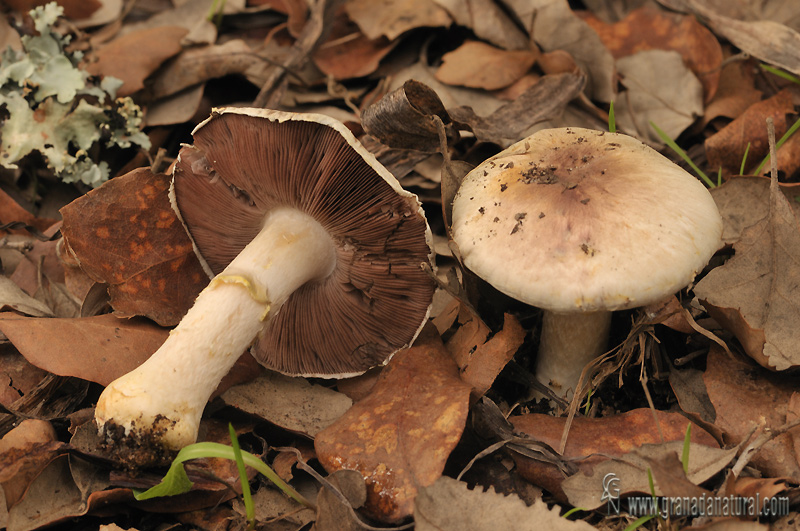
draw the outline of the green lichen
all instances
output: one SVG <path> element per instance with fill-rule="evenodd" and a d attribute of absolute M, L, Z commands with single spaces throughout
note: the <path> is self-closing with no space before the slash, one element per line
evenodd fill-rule
<path fill-rule="evenodd" d="M 17 168 L 16 163 L 33 151 L 41 153 L 54 173 L 66 182 L 82 182 L 93 187 L 99 186 L 109 178 L 107 163 L 94 161 L 88 153 L 97 142 L 107 147 L 116 146 L 126 148 L 137 145 L 145 149 L 150 147 L 149 138 L 141 131 L 142 111 L 130 98 L 115 98 L 116 92 L 123 82 L 110 77 L 95 79 L 79 67 L 83 53 L 66 51 L 71 37 L 58 34 L 51 29 L 64 10 L 56 4 L 50 3 L 30 11 L 38 36 L 22 36 L 23 51 L 16 51 L 9 48 L 3 52 L 0 64 L 0 106 L 5 112 L 0 139 L 0 164 L 7 168 Z"/>

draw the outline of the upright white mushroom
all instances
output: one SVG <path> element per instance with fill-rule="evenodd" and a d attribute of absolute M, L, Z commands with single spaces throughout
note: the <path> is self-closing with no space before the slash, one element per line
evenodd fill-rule
<path fill-rule="evenodd" d="M 577 128 L 543 130 L 517 143 L 476 167 L 466 176 L 454 200 L 452 234 L 467 267 L 503 293 L 544 310 L 535 377 L 563 397 L 574 391 L 584 366 L 606 349 L 612 311 L 642 306 L 660 300 L 687 286 L 720 246 L 722 220 L 711 195 L 698 180 L 654 150 L 630 136 Z"/>
<path fill-rule="evenodd" d="M 353 375 L 387 362 L 391 355 L 413 341 L 426 319 L 435 285 L 421 266 L 431 262 L 430 232 L 416 196 L 403 190 L 390 173 L 339 122 L 322 115 L 288 113 L 261 109 L 220 109 L 194 130 L 194 144 L 182 147 L 173 175 L 173 202 L 212 280 L 160 349 L 142 366 L 108 385 L 97 403 L 96 420 L 114 444 L 125 449 L 127 461 L 137 465 L 159 460 L 196 439 L 201 413 L 212 392 L 239 356 L 250 348 L 255 358 L 269 368 L 290 375 L 337 377 Z"/>

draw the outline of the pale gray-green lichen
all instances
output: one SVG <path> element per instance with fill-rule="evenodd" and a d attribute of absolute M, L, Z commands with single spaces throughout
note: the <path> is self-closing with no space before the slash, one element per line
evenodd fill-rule
<path fill-rule="evenodd" d="M 88 154 L 96 143 L 124 148 L 136 145 L 148 150 L 151 142 L 141 130 L 142 110 L 129 98 L 115 98 L 122 81 L 109 77 L 95 79 L 78 67 L 83 53 L 66 51 L 71 36 L 57 34 L 52 28 L 64 10 L 54 2 L 30 11 L 38 35 L 21 37 L 23 50 L 5 49 L 0 62 L 0 108 L 4 110 L 0 139 L 0 164 L 7 168 L 17 168 L 16 163 L 33 151 L 41 153 L 52 171 L 65 182 L 82 182 L 95 188 L 108 179 L 109 169 L 107 163 L 94 161 Z"/>

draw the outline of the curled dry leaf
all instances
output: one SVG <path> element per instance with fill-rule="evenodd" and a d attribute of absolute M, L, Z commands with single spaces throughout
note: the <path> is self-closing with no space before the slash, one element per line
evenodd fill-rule
<path fill-rule="evenodd" d="M 375 39 L 384 36 L 392 41 L 408 30 L 421 27 L 445 27 L 450 25 L 451 19 L 445 10 L 441 8 L 432 0 L 407 0 L 400 2 L 393 0 L 347 0 L 344 7 L 350 19 L 354 21 L 368 38 Z"/>
<path fill-rule="evenodd" d="M 389 93 L 376 103 L 365 109 L 362 115 L 362 123 L 364 130 L 384 144 L 393 148 L 408 149 L 430 152 L 437 152 L 440 148 L 440 143 L 436 117 L 445 125 L 450 124 L 451 120 L 442 102 L 435 91 L 425 84 L 414 80 L 408 80 L 399 88 Z M 447 127 L 448 139 L 455 140 L 456 132 Z"/>
<path fill-rule="evenodd" d="M 525 137 L 528 130 L 536 124 L 559 116 L 570 101 L 577 97 L 585 86 L 586 78 L 582 74 L 570 73 L 544 75 L 536 83 L 526 90 L 514 101 L 504 104 L 487 117 L 478 116 L 470 107 L 456 107 L 449 110 L 454 120 L 469 125 L 478 139 L 485 142 L 493 142 L 504 147 Z"/>
<path fill-rule="evenodd" d="M 0 275 L 0 310 L 14 310 L 26 315 L 41 317 L 54 315 L 52 310 L 42 302 L 32 297 L 23 291 L 20 287 L 7 277 Z"/>
<path fill-rule="evenodd" d="M 695 286 L 694 293 L 715 320 L 736 335 L 747 354 L 761 365 L 771 370 L 785 370 L 800 365 L 800 305 L 800 222 L 773 176 L 770 186 L 768 214 L 765 218 L 742 232 L 741 240 L 734 244 L 735 255 L 722 266 L 715 268 Z"/>
<path fill-rule="evenodd" d="M 222 44 L 201 46 L 185 50 L 167 64 L 158 73 L 148 91 L 151 98 L 157 99 L 172 95 L 182 90 L 209 80 L 235 74 L 244 74 L 247 70 L 255 65 L 259 65 L 263 62 L 242 39 L 233 39 Z"/>
<path fill-rule="evenodd" d="M 108 284 L 112 307 L 118 312 L 129 315 L 144 315 L 164 326 L 175 325 L 192 304 L 196 296 L 209 281 L 194 252 L 192 243 L 171 206 L 168 195 L 170 180 L 167 175 L 155 174 L 143 168 L 112 180 L 61 209 L 64 220 L 62 231 L 66 244 L 86 274 L 96 281 Z"/>
<path fill-rule="evenodd" d="M 30 363 L 59 376 L 71 376 L 105 385 L 135 368 L 150 356 L 166 339 L 169 331 L 142 319 L 121 319 L 109 314 L 84 318 L 26 318 L 10 313 L 0 313 L 0 329 Z"/>
<path fill-rule="evenodd" d="M 762 92 L 755 87 L 755 68 L 751 61 L 729 61 L 722 68 L 718 88 L 714 97 L 706 106 L 702 121 L 703 125 L 706 125 L 716 118 L 723 117 L 734 119 L 744 113 L 747 108 L 761 100 Z"/>
<path fill-rule="evenodd" d="M 136 31 L 119 37 L 98 49 L 95 61 L 86 65 L 86 69 L 91 75 L 110 76 L 123 80 L 123 84 L 117 92 L 117 96 L 128 96 L 143 88 L 145 79 L 151 74 L 165 61 L 181 51 L 181 40 L 188 33 L 186 29 L 176 26 L 161 26 L 155 28 Z"/>
<path fill-rule="evenodd" d="M 26 419 L 5 435 L 0 441 L 0 486 L 5 495 L 5 500 L 8 506 L 12 506 L 21 499 L 32 480 L 39 474 L 44 467 L 58 455 L 66 451 L 66 445 L 58 441 L 55 430 L 49 422 L 42 420 Z"/>
<path fill-rule="evenodd" d="M 716 412 L 715 425 L 725 432 L 726 440 L 737 445 L 763 423 L 759 429 L 776 429 L 792 419 L 788 417 L 793 398 L 796 394 L 796 378 L 776 375 L 742 360 L 730 359 L 721 348 L 713 345 L 707 357 L 706 368 L 703 377 L 708 397 Z M 765 477 L 784 477 L 800 481 L 800 467 L 795 445 L 800 435 L 800 429 L 796 428 L 766 443 L 749 463 L 762 472 Z"/>
<path fill-rule="evenodd" d="M 535 53 L 525 50 L 508 51 L 477 41 L 467 41 L 455 50 L 444 55 L 442 64 L 437 70 L 435 75 L 438 80 L 444 83 L 488 90 L 495 90 L 507 87 L 522 77 L 533 65 L 536 59 Z"/>
<path fill-rule="evenodd" d="M 446 460 L 460 438 L 465 425 L 471 387 L 461 381 L 457 367 L 436 333 L 430 331 L 418 339 L 415 346 L 397 353 L 382 373 L 370 395 L 357 403 L 342 417 L 317 435 L 315 445 L 319 461 L 330 472 L 341 469 L 358 470 L 366 480 L 368 493 L 365 509 L 370 516 L 385 522 L 399 521 L 413 512 L 413 502 L 419 488 L 430 485 L 441 476 Z"/>
<path fill-rule="evenodd" d="M 557 531 L 588 531 L 595 528 L 586 522 L 569 520 L 560 516 L 558 507 L 549 508 L 543 500 L 537 499 L 530 507 L 516 495 L 506 496 L 491 489 L 484 491 L 479 488 L 469 489 L 466 483 L 447 477 L 441 477 L 433 484 L 420 490 L 414 509 L 415 527 L 416 531 L 478 531 L 490 529 L 512 529 L 518 531 L 534 531 L 542 529 Z"/>
<path fill-rule="evenodd" d="M 766 119 L 770 116 L 774 121 L 776 138 L 780 138 L 788 129 L 786 115 L 794 112 L 792 93 L 789 89 L 784 89 L 768 99 L 755 103 L 726 126 L 705 141 L 705 147 L 709 166 L 715 170 L 722 167 L 723 176 L 738 175 L 747 150 L 745 170 L 754 169 L 768 153 L 769 149 L 767 136 Z"/>
<path fill-rule="evenodd" d="M 695 17 L 668 13 L 650 5 L 631 11 L 622 21 L 611 24 L 607 24 L 590 14 L 582 14 L 582 18 L 596 31 L 615 59 L 628 56 L 643 50 L 657 49 L 677 51 L 703 85 L 705 102 L 711 101 L 716 92 L 720 77 L 719 68 L 723 58 L 720 43 L 709 30 L 700 24 Z"/>
<path fill-rule="evenodd" d="M 662 441 L 683 441 L 689 420 L 679 413 L 655 411 L 660 426 L 656 426 L 653 410 L 645 408 L 633 410 L 622 414 L 599 418 L 576 417 L 573 421 L 563 455 L 564 460 L 571 461 L 579 467 L 579 474 L 592 475 L 591 471 L 609 459 L 625 455 L 646 444 L 656 444 Z M 541 414 L 530 414 L 510 418 L 515 430 L 553 448 L 558 448 L 567 419 Z M 530 458 L 515 452 L 513 456 L 521 476 L 533 483 L 546 489 L 562 500 L 567 496 L 563 487 L 564 476 L 557 466 Z M 716 447 L 718 442 L 714 438 L 696 425 L 692 425 L 692 442 L 702 446 Z M 602 473 L 598 480 L 588 488 L 595 490 L 601 487 Z M 598 497 L 590 507 L 600 506 Z M 589 509 L 590 505 L 575 505 Z"/>

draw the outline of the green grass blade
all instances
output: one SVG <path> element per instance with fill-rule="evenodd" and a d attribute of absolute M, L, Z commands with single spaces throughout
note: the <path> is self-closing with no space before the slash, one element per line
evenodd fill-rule
<path fill-rule="evenodd" d="M 740 170 L 739 174 L 743 176 L 746 169 L 746 162 L 749 151 L 751 144 L 752 143 L 748 142 L 744 153 L 740 168 Z"/>
<path fill-rule="evenodd" d="M 609 119 L 608 126 L 609 132 L 614 133 L 616 132 L 616 126 L 614 106 L 614 102 L 611 100 L 609 108 Z"/>
<path fill-rule="evenodd" d="M 797 77 L 791 74 L 767 64 L 762 63 L 760 66 L 762 69 L 775 75 L 795 83 L 800 84 L 800 78 Z"/>
<path fill-rule="evenodd" d="M 781 138 L 776 144 L 776 152 L 799 128 L 800 130 L 800 119 L 798 119 Z M 754 173 L 755 175 L 759 175 L 765 164 L 769 161 L 770 155 L 768 154 L 762 161 L 760 165 L 756 169 Z"/>
<path fill-rule="evenodd" d="M 686 162 L 706 184 L 709 188 L 714 188 L 715 184 L 711 180 L 688 156 L 683 149 L 679 146 L 662 130 L 654 123 L 650 121 L 650 124 L 662 140 Z"/>
<path fill-rule="evenodd" d="M 573 507 L 573 508 L 565 512 L 561 517 L 566 519 L 567 518 L 573 514 L 580 511 L 586 511 L 586 509 L 577 507 Z"/>
<path fill-rule="evenodd" d="M 242 453 L 233 425 L 229 422 L 229 432 L 233 451 L 242 488 L 242 495 L 245 508 L 248 525 L 248 529 L 251 530 L 255 528 L 255 511 L 250 489 L 249 481 L 247 477 L 246 468 L 243 460 Z"/>
<path fill-rule="evenodd" d="M 232 447 L 218 443 L 206 442 L 192 444 L 184 448 L 179 452 L 161 483 L 144 492 L 135 492 L 136 500 L 142 500 L 160 496 L 177 495 L 188 491 L 191 487 L 191 483 L 186 475 L 182 465 L 185 461 L 198 458 L 213 457 L 235 460 Z M 269 466 L 256 456 L 246 451 L 241 451 L 242 457 L 245 464 L 253 468 L 266 477 L 285 493 L 298 502 L 313 509 L 313 504 L 280 478 Z M 183 483 L 178 482 L 181 472 L 186 479 Z"/>
<path fill-rule="evenodd" d="M 690 443 L 691 435 L 691 423 L 688 423 L 684 439 L 681 460 L 683 467 L 684 473 L 688 476 L 689 464 Z"/>

